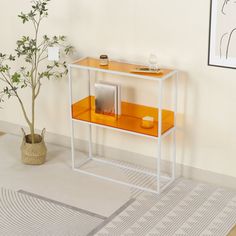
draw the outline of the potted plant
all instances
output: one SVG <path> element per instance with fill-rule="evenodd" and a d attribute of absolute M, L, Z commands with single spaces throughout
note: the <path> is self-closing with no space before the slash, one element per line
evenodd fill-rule
<path fill-rule="evenodd" d="M 22 151 L 22 161 L 26 164 L 41 164 L 45 162 L 45 159 L 47 150 L 44 141 L 45 128 L 40 135 L 35 133 L 35 117 L 36 101 L 38 98 L 42 85 L 43 79 L 61 78 L 66 75 L 68 71 L 65 61 L 48 61 L 48 49 L 60 49 L 64 54 L 68 54 L 73 50 L 72 46 L 66 44 L 66 36 L 56 36 L 50 37 L 46 35 L 40 37 L 40 27 L 41 23 L 48 15 L 48 4 L 50 0 L 32 0 L 31 9 L 28 13 L 22 13 L 18 16 L 22 21 L 23 24 L 27 23 L 31 23 L 34 33 L 34 37 L 24 36 L 17 41 L 16 56 L 0 53 L 0 87 L 2 88 L 0 91 L 0 102 L 4 102 L 6 98 L 14 98 L 18 101 L 29 129 L 31 131 L 27 136 L 22 128 L 24 135 L 21 149 Z M 29 88 L 31 95 L 31 110 L 27 111 L 23 100 L 19 92 L 21 90 L 25 90 Z"/>

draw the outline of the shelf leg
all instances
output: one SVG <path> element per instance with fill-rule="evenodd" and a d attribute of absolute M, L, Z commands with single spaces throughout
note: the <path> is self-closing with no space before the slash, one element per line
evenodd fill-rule
<path fill-rule="evenodd" d="M 177 149 L 176 142 L 176 128 L 177 116 L 177 112 L 178 96 L 178 73 L 177 71 L 174 80 L 174 125 L 175 129 L 173 133 L 173 147 L 172 168 L 172 179 L 173 181 L 176 177 L 176 147 Z"/>
<path fill-rule="evenodd" d="M 162 145 L 162 108 L 163 90 L 163 85 L 162 81 L 160 81 L 159 86 L 159 93 L 158 110 L 158 145 L 157 162 L 157 190 L 158 194 L 160 193 L 160 189 L 161 173 L 161 163 Z"/>
<path fill-rule="evenodd" d="M 71 123 L 71 151 L 72 165 L 72 169 L 75 169 L 75 158 L 74 141 L 74 125 L 72 117 L 73 113 L 72 115 L 72 112 L 72 83 L 71 68 L 72 67 L 68 66 L 68 70 L 69 86 L 69 105 L 70 113 L 69 111 Z"/>
<path fill-rule="evenodd" d="M 172 171 L 171 178 L 173 181 L 176 177 L 176 130 L 174 130 L 173 133 L 173 142 L 172 146 L 173 144 L 172 163 Z"/>
<path fill-rule="evenodd" d="M 72 119 L 71 122 L 71 148 L 72 162 L 72 169 L 75 169 L 75 155 L 74 140 L 74 124 Z"/>
<path fill-rule="evenodd" d="M 158 140 L 158 147 L 157 162 L 157 192 L 159 195 L 160 191 L 160 177 L 161 165 L 160 167 L 161 163 L 161 148 L 162 144 L 161 144 L 162 142 L 160 137 Z"/>
<path fill-rule="evenodd" d="M 89 148 L 88 146 L 89 152 L 89 159 L 92 159 L 92 154 L 93 156 L 92 151 L 92 125 L 89 125 Z M 88 93 L 90 97 L 91 95 L 91 77 L 90 70 L 88 70 Z"/>
<path fill-rule="evenodd" d="M 92 151 L 92 127 L 93 126 L 89 125 L 89 159 L 92 159 L 92 154 L 93 156 Z"/>

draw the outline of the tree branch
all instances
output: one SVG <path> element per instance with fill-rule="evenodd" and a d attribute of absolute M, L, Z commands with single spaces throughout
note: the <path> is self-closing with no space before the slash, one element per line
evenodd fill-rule
<path fill-rule="evenodd" d="M 17 92 L 14 88 L 14 87 L 11 83 L 7 78 L 3 72 L 1 72 L 2 76 L 4 77 L 5 81 L 12 89 L 12 90 L 17 98 L 20 104 L 25 118 L 27 123 L 28 123 L 29 127 L 31 124 L 31 123 L 28 117 L 24 106 L 22 101 Z"/>

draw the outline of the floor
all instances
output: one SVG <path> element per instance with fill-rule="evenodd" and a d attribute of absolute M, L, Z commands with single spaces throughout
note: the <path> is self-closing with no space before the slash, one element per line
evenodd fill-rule
<path fill-rule="evenodd" d="M 67 148 L 49 144 L 48 147 L 48 160 L 43 166 L 27 166 L 22 164 L 20 158 L 20 150 L 21 140 L 19 137 L 11 135 L 5 135 L 0 132 L 0 186 L 15 190 L 23 190 L 65 203 L 66 204 L 90 211 L 106 217 L 110 216 L 113 213 L 122 205 L 126 203 L 132 196 L 129 188 L 104 181 L 75 172 L 71 171 L 70 152 Z M 231 232 L 228 236 L 236 236 L 236 227 Z"/>
<path fill-rule="evenodd" d="M 20 153 L 21 138 L 13 135 L 0 135 L 0 186 L 14 190 L 23 190 L 43 196 L 57 201 L 93 212 L 107 217 L 117 210 L 131 198 L 130 188 L 122 186 L 102 180 L 72 171 L 71 168 L 70 149 L 50 144 L 48 146 L 48 152 L 47 161 L 44 165 L 38 166 L 29 166 L 21 164 Z"/>

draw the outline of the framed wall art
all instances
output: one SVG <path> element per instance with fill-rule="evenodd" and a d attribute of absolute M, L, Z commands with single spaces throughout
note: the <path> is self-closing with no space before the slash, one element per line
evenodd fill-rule
<path fill-rule="evenodd" d="M 210 21 L 209 42 L 208 65 L 215 66 L 232 68 L 236 68 L 236 0 L 211 0 L 210 15 Z"/>

